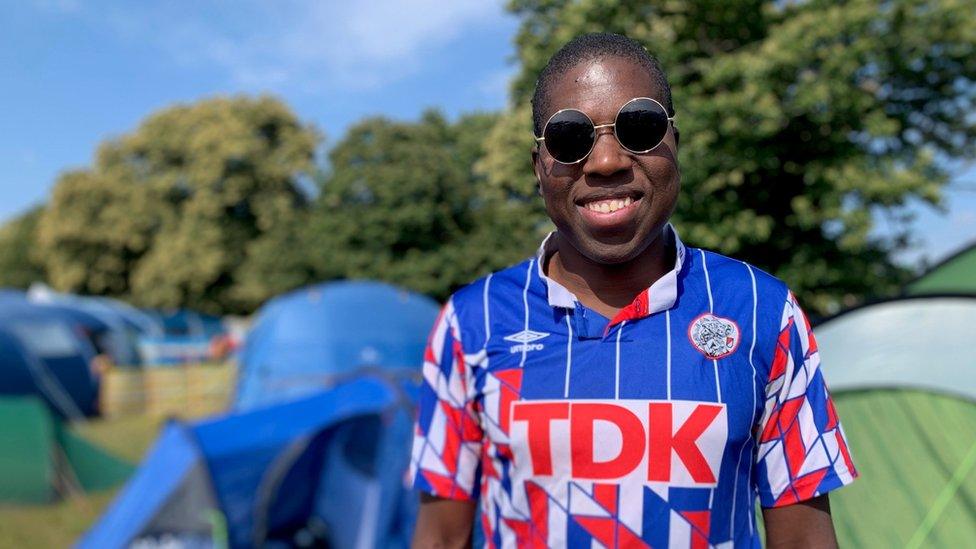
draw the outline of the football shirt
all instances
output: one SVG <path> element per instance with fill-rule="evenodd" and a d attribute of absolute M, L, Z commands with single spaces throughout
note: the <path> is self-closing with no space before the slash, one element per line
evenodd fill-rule
<path fill-rule="evenodd" d="M 755 514 L 756 498 L 766 508 L 810 499 L 851 482 L 857 474 L 821 372 L 816 343 L 805 316 L 784 283 L 748 264 L 697 248 L 685 247 L 669 225 L 676 252 L 675 267 L 610 320 L 580 304 L 569 291 L 544 274 L 543 264 L 551 252 L 548 238 L 537 257 L 474 282 L 454 294 L 445 305 L 431 334 L 423 365 L 423 384 L 411 466 L 415 487 L 446 499 L 478 499 L 486 544 L 495 547 L 655 547 L 760 546 Z"/>

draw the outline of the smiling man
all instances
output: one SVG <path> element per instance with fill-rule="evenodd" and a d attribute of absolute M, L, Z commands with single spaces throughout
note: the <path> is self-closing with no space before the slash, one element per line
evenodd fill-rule
<path fill-rule="evenodd" d="M 456 293 L 445 306 L 430 337 L 412 463 L 415 486 L 423 492 L 414 542 L 419 548 L 469 545 L 477 509 L 486 545 L 497 547 L 656 547 L 761 546 L 754 503 L 762 505 L 767 544 L 772 547 L 828 547 L 836 545 L 826 493 L 851 482 L 857 474 L 819 367 L 819 354 L 806 317 L 783 282 L 743 262 L 684 245 L 669 222 L 680 190 L 676 117 L 664 72 L 641 45 L 617 34 L 582 35 L 557 52 L 540 75 L 532 107 L 538 146 L 531 155 L 546 209 L 557 229 L 543 242 L 536 257 L 475 282 Z"/>

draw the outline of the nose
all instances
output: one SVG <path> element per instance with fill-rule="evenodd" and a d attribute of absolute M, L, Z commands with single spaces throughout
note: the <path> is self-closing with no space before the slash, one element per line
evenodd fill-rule
<path fill-rule="evenodd" d="M 584 163 L 583 170 L 585 175 L 609 176 L 630 167 L 630 159 L 626 152 L 620 145 L 611 127 L 598 128 L 593 149 Z"/>

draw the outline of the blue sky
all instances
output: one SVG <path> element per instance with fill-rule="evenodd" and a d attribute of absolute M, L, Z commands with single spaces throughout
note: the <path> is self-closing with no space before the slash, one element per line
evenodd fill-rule
<path fill-rule="evenodd" d="M 375 0 L 352 2 L 217 0 L 159 3 L 64 0 L 3 1 L 0 24 L 0 102 L 4 107 L 0 128 L 0 222 L 45 200 L 59 171 L 88 164 L 99 141 L 132 130 L 147 114 L 171 104 L 224 93 L 273 93 L 285 99 L 303 120 L 314 123 L 333 144 L 351 122 L 375 113 L 409 120 L 433 105 L 451 115 L 474 110 L 496 110 L 506 105 L 507 84 L 516 67 L 511 63 L 517 21 L 503 11 L 502 3 L 483 0 Z M 903 262 L 914 263 L 924 256 L 933 259 L 976 239 L 976 170 L 960 171 L 960 181 L 947 191 L 945 214 L 916 204 L 918 248 L 902 255 Z M 879 231 L 886 231 L 884 219 L 879 219 Z"/>
<path fill-rule="evenodd" d="M 186 102 L 217 94 L 270 92 L 284 98 L 303 120 L 316 124 L 333 144 L 348 125 L 367 115 L 379 114 L 408 119 L 417 117 L 426 107 L 437 106 L 450 115 L 473 110 L 496 110 L 507 104 L 507 84 L 515 68 L 511 61 L 516 20 L 505 13 L 501 4 L 476 0 L 437 1 L 299 2 L 210 1 L 157 3 L 66 0 L 0 2 L 0 101 L 4 107 L 0 127 L 0 221 L 44 200 L 59 171 L 88 164 L 99 141 L 132 130 L 149 113 L 177 102 Z"/>

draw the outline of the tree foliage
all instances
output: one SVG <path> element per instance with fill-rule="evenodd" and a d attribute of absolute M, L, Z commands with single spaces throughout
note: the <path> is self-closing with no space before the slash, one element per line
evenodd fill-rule
<path fill-rule="evenodd" d="M 485 114 L 468 115 L 452 124 L 436 111 L 429 111 L 417 122 L 396 122 L 381 118 L 368 119 L 354 126 L 330 154 L 330 173 L 326 177 L 309 226 L 310 243 L 307 247 L 320 278 L 373 278 L 387 281 L 440 298 L 476 277 L 522 258 L 534 245 L 519 232 L 532 231 L 518 207 L 487 188 L 484 176 L 475 172 L 474 165 L 484 154 L 484 137 L 498 117 Z"/>
<path fill-rule="evenodd" d="M 683 188 L 675 220 L 686 241 L 748 260 L 785 279 L 814 311 L 824 312 L 855 296 L 878 295 L 894 290 L 906 274 L 891 263 L 891 253 L 907 243 L 909 235 L 903 206 L 912 198 L 938 205 L 948 159 L 971 159 L 976 153 L 976 82 L 976 4 L 971 0 L 810 0 L 797 2 L 696 0 L 679 2 L 667 0 L 511 0 L 508 8 L 523 19 L 516 39 L 521 70 L 513 86 L 512 109 L 489 136 L 494 143 L 481 165 L 508 170 L 492 183 L 528 195 L 534 192 L 533 176 L 525 155 L 532 143 L 528 104 L 537 74 L 557 48 L 582 32 L 621 32 L 643 43 L 663 64 L 671 81 L 681 136 L 680 154 Z M 888 238 L 872 233 L 873 213 L 891 215 L 902 229 Z"/>
<path fill-rule="evenodd" d="M 88 294 L 121 296 L 145 306 L 189 306 L 217 312 L 246 312 L 295 281 L 289 277 L 265 279 L 269 266 L 293 230 L 290 226 L 304 210 L 307 199 L 298 186 L 299 178 L 310 171 L 319 137 L 313 129 L 302 124 L 284 104 L 270 97 L 214 98 L 166 109 L 149 117 L 133 132 L 102 144 L 93 167 L 63 174 L 56 183 L 50 203 L 38 223 L 39 246 L 52 283 L 57 289 Z"/>
<path fill-rule="evenodd" d="M 904 205 L 914 199 L 937 205 L 952 162 L 976 157 L 976 24 L 974 0 L 723 1 L 719 0 L 510 0 L 509 9 L 522 19 L 516 41 L 520 70 L 512 86 L 511 107 L 501 114 L 471 114 L 452 122 L 433 110 L 411 123 L 372 117 L 352 127 L 330 153 L 328 170 L 317 174 L 320 194 L 311 202 L 300 185 L 313 171 L 319 135 L 273 98 L 217 98 L 166 109 L 147 118 L 135 131 L 102 144 L 91 167 L 65 173 L 58 179 L 49 205 L 0 228 L 0 284 L 22 286 L 45 275 L 58 290 L 122 297 L 146 306 L 188 306 L 215 312 L 249 312 L 270 296 L 317 279 L 378 278 L 441 298 L 471 279 L 526 257 L 549 227 L 531 169 L 532 128 L 529 102 L 538 72 L 561 45 L 583 32 L 612 31 L 637 39 L 661 60 L 671 80 L 681 137 L 679 150 L 683 185 L 675 221 L 686 241 L 753 262 L 787 281 L 812 311 L 821 313 L 860 296 L 881 295 L 898 287 L 905 273 L 893 264 L 890 255 L 911 240 Z M 893 218 L 901 230 L 881 238 L 871 225 L 879 213 Z"/>
<path fill-rule="evenodd" d="M 41 207 L 36 207 L 23 214 L 9 221 L 0 228 L 0 287 L 8 287 L 26 289 L 32 282 L 45 280 L 46 274 L 43 265 L 37 256 L 36 243 L 36 228 L 42 211 Z"/>

